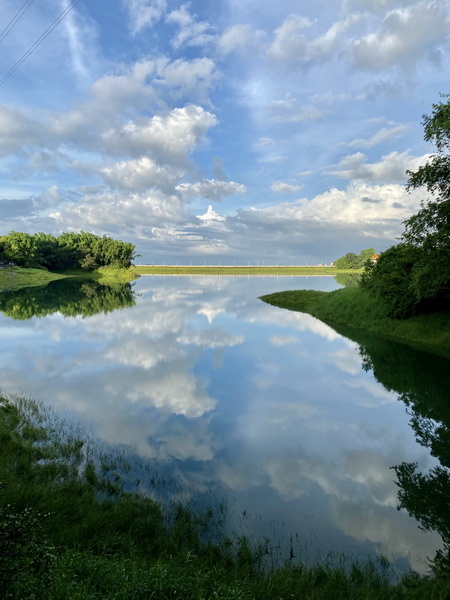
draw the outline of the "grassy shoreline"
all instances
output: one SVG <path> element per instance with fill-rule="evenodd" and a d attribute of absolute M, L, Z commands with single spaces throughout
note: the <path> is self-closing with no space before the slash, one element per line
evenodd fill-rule
<path fill-rule="evenodd" d="M 60 272 L 51 272 L 43 269 L 39 269 L 16 267 L 0 269 L 0 291 L 20 289 L 26 287 L 44 286 L 53 281 L 60 279 L 67 278 L 92 279 L 106 282 L 110 281 L 125 282 L 130 281 L 139 277 L 139 273 L 133 268 L 127 269 L 118 269 L 110 267 L 104 267 L 94 271 L 72 270 Z"/>
<path fill-rule="evenodd" d="M 179 266 L 171 265 L 167 266 L 157 265 L 140 265 L 135 267 L 136 271 L 141 275 L 257 275 L 285 275 L 324 276 L 335 275 L 341 273 L 360 273 L 362 270 L 341 270 L 334 267 L 314 266 L 232 266 L 228 265 L 220 266 Z"/>
<path fill-rule="evenodd" d="M 342 325 L 369 331 L 420 347 L 431 352 L 450 357 L 450 311 L 421 315 L 402 320 L 389 318 L 385 316 L 382 304 L 372 295 L 367 291 L 357 286 L 341 289 L 330 292 L 322 292 L 310 290 L 293 290 L 261 296 L 261 300 L 277 307 L 307 313 L 319 319 L 332 327 Z"/>

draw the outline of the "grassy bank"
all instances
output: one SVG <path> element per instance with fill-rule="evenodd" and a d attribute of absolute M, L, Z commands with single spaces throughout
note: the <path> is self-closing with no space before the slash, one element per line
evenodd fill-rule
<path fill-rule="evenodd" d="M 52 281 L 69 277 L 73 277 L 87 279 L 93 279 L 105 282 L 111 281 L 122 282 L 130 281 L 140 276 L 134 268 L 126 269 L 115 269 L 110 267 L 106 267 L 93 271 L 88 271 L 78 270 L 74 271 L 52 272 L 42 269 L 23 268 L 19 267 L 12 267 L 14 268 L 0 269 L 0 290 L 9 290 L 20 289 L 26 287 L 33 287 L 46 285 Z"/>
<path fill-rule="evenodd" d="M 216 534 L 214 544 L 209 533 L 221 530 L 220 514 L 212 508 L 200 516 L 182 506 L 163 507 L 142 493 L 123 492 L 127 464 L 124 456 L 107 451 L 77 428 L 63 421 L 42 405 L 28 400 L 2 397 L 0 401 L 0 551 L 0 598 L 45 600 L 98 599 L 167 600 L 244 599 L 265 600 L 286 598 L 308 600 L 445 600 L 450 592 L 450 585 L 446 577 L 423 577 L 415 574 L 405 575 L 397 584 L 390 583 L 391 573 L 387 561 L 369 562 L 349 561 L 337 556 L 310 567 L 293 560 L 276 568 L 271 564 L 269 543 L 253 543 L 237 534 L 232 540 Z M 143 480 L 139 487 L 144 488 L 150 484 Z"/>
<path fill-rule="evenodd" d="M 280 276 L 285 275 L 295 275 L 314 276 L 335 275 L 341 273 L 355 273 L 361 271 L 349 270 L 340 270 L 333 267 L 309 266 L 194 266 L 160 266 L 141 265 L 135 267 L 137 271 L 140 275 L 276 275 Z"/>
<path fill-rule="evenodd" d="M 263 301 L 278 307 L 308 313 L 331 325 L 340 324 L 362 329 L 373 332 L 418 345 L 424 348 L 450 357 L 450 311 L 422 315 L 402 320 L 386 318 L 382 303 L 365 290 L 356 286 L 328 292 L 323 292 L 307 290 L 294 290 L 271 294 L 260 297 Z"/>
<path fill-rule="evenodd" d="M 60 279 L 66 276 L 63 274 L 51 273 L 51 272 L 39 269 L 24 268 L 18 267 L 12 267 L 14 268 L 0 269 L 0 290 L 13 289 L 18 289 L 24 287 L 42 286 L 54 280 Z"/>

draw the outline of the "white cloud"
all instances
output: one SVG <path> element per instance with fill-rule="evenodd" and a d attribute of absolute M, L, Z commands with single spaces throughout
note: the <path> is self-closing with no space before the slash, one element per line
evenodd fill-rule
<path fill-rule="evenodd" d="M 354 65 L 360 69 L 381 70 L 393 66 L 408 68 L 413 67 L 419 60 L 426 59 L 435 62 L 440 62 L 443 58 L 439 48 L 449 35 L 448 18 L 444 3 L 429 0 L 416 3 L 409 7 L 396 9 L 389 12 L 383 20 L 377 32 L 369 34 L 354 42 L 352 53 Z"/>
<path fill-rule="evenodd" d="M 330 59 L 343 49 L 342 42 L 343 35 L 360 21 L 361 16 L 357 14 L 351 15 L 343 21 L 333 23 L 325 33 L 309 41 L 303 31 L 312 28 L 313 24 L 311 20 L 296 14 L 291 14 L 286 18 L 281 26 L 275 30 L 275 39 L 268 52 L 269 57 L 279 62 L 306 67 Z"/>
<path fill-rule="evenodd" d="M 398 138 L 404 135 L 408 131 L 408 126 L 404 125 L 398 125 L 389 128 L 385 126 L 375 133 L 372 137 L 367 139 L 361 138 L 356 139 L 349 142 L 346 145 L 350 147 L 370 148 L 377 145 L 382 144 L 387 141 L 393 140 Z"/>
<path fill-rule="evenodd" d="M 123 0 L 123 3 L 129 14 L 131 33 L 135 35 L 145 28 L 153 26 L 162 16 L 167 8 L 167 4 L 166 0 Z"/>
<path fill-rule="evenodd" d="M 213 84 L 219 77 L 214 61 L 209 58 L 204 57 L 193 59 L 189 61 L 184 59 L 178 59 L 166 65 L 157 72 L 158 77 L 155 82 L 158 87 L 162 85 L 173 89 L 175 98 L 191 93 L 195 91 L 199 98 L 206 102 L 207 100 L 207 95 Z"/>
<path fill-rule="evenodd" d="M 360 152 L 344 157 L 339 163 L 336 170 L 331 171 L 331 173 L 345 179 L 363 180 L 369 182 L 387 183 L 390 182 L 406 182 L 407 177 L 406 170 L 415 170 L 426 162 L 428 155 L 420 157 L 414 157 L 407 151 L 401 153 L 394 151 L 382 157 L 380 162 L 371 164 L 366 162 L 366 155 Z"/>
<path fill-rule="evenodd" d="M 215 222 L 221 222 L 225 221 L 225 217 L 224 217 L 220 215 L 213 209 L 212 205 L 209 205 L 207 211 L 207 212 L 202 215 L 198 215 L 197 218 L 201 221 L 206 224 L 209 224 Z"/>
<path fill-rule="evenodd" d="M 97 34 L 95 26 L 93 22 L 81 17 L 80 13 L 72 10 L 62 22 L 68 39 L 73 71 L 83 84 L 90 83 L 92 77 L 91 73 L 92 65 L 97 63 L 94 48 L 97 44 Z M 67 7 L 65 3 L 61 2 L 63 8 Z"/>
<path fill-rule="evenodd" d="M 234 25 L 228 28 L 218 39 L 217 43 L 219 52 L 224 55 L 225 55 L 235 52 L 241 54 L 245 52 L 254 51 L 261 46 L 266 34 L 260 30 L 254 30 L 248 25 Z"/>
<path fill-rule="evenodd" d="M 290 14 L 284 21 L 282 25 L 275 30 L 275 39 L 269 51 L 269 55 L 276 59 L 291 61 L 303 61 L 306 54 L 307 42 L 302 32 L 312 26 L 310 19 L 294 14 Z"/>
<path fill-rule="evenodd" d="M 173 190 L 175 183 L 179 181 L 184 174 L 184 170 L 166 166 L 162 166 L 156 163 L 149 157 L 144 156 L 134 160 L 115 163 L 100 170 L 100 173 L 107 184 L 113 188 L 116 188 L 133 191 L 142 191 L 151 188 L 161 188 L 169 192 Z"/>
<path fill-rule="evenodd" d="M 105 131 L 102 140 L 103 144 L 113 152 L 126 153 L 135 157 L 143 155 L 156 156 L 160 162 L 187 167 L 189 163 L 189 154 L 197 148 L 203 140 L 208 129 L 217 123 L 216 117 L 211 113 L 198 106 L 191 105 L 181 108 L 177 108 L 164 115 L 156 115 L 147 119 L 141 119 L 129 122 L 117 130 Z"/>
<path fill-rule="evenodd" d="M 269 108 L 273 113 L 275 121 L 292 123 L 301 122 L 310 122 L 323 116 L 323 112 L 311 105 L 306 105 L 302 106 L 298 104 L 297 100 L 288 93 L 283 100 L 277 100 L 273 101 L 269 104 Z"/>
<path fill-rule="evenodd" d="M 285 182 L 279 181 L 275 181 L 271 186 L 271 190 L 277 193 L 294 193 L 300 190 L 302 186 L 296 185 L 292 185 Z"/>
<path fill-rule="evenodd" d="M 177 186 L 177 190 L 186 198 L 193 197 L 202 197 L 214 201 L 219 201 L 225 196 L 245 193 L 245 186 L 235 182 L 212 180 L 203 180 L 192 184 L 190 183 L 183 183 Z"/>
<path fill-rule="evenodd" d="M 191 14 L 188 10 L 188 4 L 183 4 L 180 8 L 169 13 L 165 19 L 168 23 L 177 25 L 179 29 L 178 33 L 172 40 L 172 44 L 175 49 L 180 49 L 183 45 L 194 46 L 205 46 L 215 40 L 215 34 L 213 34 L 213 29 L 210 24 L 205 21 L 196 20 L 196 16 Z"/>

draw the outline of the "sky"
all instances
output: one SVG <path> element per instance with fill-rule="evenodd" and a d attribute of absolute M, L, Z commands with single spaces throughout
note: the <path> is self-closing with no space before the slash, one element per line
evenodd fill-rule
<path fill-rule="evenodd" d="M 328 264 L 344 254 L 372 247 L 379 252 L 398 242 L 406 219 L 416 212 L 426 195 L 420 190 L 406 192 L 407 171 L 424 164 L 435 149 L 423 140 L 422 119 L 448 90 L 450 35 L 450 0 L 226 0 L 181 2 L 177 0 L 80 0 L 38 46 L 36 42 L 71 3 L 67 0 L 3 0 L 0 5 L 0 226 L 0 236 L 12 231 L 59 233 L 81 230 L 133 242 L 141 264 Z"/>

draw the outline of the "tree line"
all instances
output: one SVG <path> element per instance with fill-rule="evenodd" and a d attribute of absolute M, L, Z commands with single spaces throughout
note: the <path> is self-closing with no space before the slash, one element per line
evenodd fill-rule
<path fill-rule="evenodd" d="M 135 246 L 131 243 L 113 239 L 105 235 L 101 237 L 94 234 L 82 231 L 78 233 L 72 232 L 54 236 L 41 232 L 32 235 L 27 233 L 12 231 L 7 235 L 0 236 L 0 261 L 9 261 L 20 267 L 42 268 L 58 271 L 69 269 L 95 270 L 101 267 L 110 266 L 120 268 L 128 268 L 135 257 Z"/>
<path fill-rule="evenodd" d="M 334 262 L 335 267 L 339 269 L 360 269 L 366 266 L 367 262 L 375 254 L 375 250 L 372 247 L 367 249 L 363 250 L 357 256 L 354 252 L 349 252 L 335 261 Z"/>
<path fill-rule="evenodd" d="M 408 177 L 407 190 L 423 188 L 431 195 L 428 199 L 423 200 L 419 212 L 404 222 L 405 227 L 400 243 L 391 247 L 381 254 L 376 265 L 368 265 L 362 276 L 361 285 L 376 295 L 384 305 L 388 316 L 396 318 L 404 318 L 423 313 L 444 310 L 448 310 L 450 298 L 450 101 L 446 95 L 447 100 L 433 105 L 431 116 L 423 115 L 424 139 L 435 144 L 436 152 L 427 163 L 416 171 L 407 171 Z"/>

